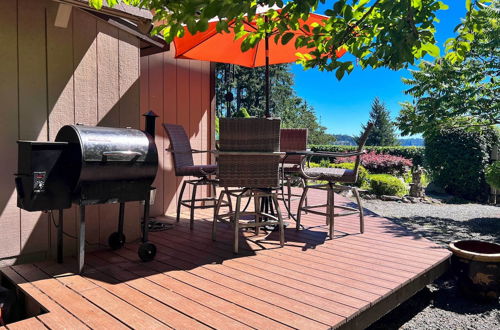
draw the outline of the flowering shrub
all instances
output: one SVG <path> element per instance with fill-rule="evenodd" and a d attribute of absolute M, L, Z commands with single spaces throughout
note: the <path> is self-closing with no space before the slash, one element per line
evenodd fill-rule
<path fill-rule="evenodd" d="M 385 154 L 378 154 L 374 152 L 370 152 L 366 154 L 361 156 L 361 164 L 371 173 L 381 173 L 402 175 L 407 169 L 413 165 L 411 160 L 400 156 L 396 156 Z M 344 157 L 336 159 L 336 163 L 351 163 L 355 162 L 356 158 L 355 156 L 351 157 Z"/>

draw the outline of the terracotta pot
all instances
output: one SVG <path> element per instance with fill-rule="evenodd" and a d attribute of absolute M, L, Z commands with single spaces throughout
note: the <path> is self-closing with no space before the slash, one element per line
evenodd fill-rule
<path fill-rule="evenodd" d="M 500 245 L 498 244 L 475 240 L 464 240 L 451 242 L 448 248 L 453 252 L 452 263 L 452 268 L 458 276 L 460 289 L 468 296 L 485 300 L 495 300 L 499 298 L 500 294 Z"/>

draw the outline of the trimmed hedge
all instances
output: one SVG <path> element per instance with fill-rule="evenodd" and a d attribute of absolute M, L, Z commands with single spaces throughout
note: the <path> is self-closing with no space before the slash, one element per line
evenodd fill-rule
<path fill-rule="evenodd" d="M 448 193 L 471 200 L 480 201 L 487 201 L 489 193 L 488 186 L 485 179 L 485 169 L 490 161 L 490 155 L 492 148 L 498 141 L 498 134 L 494 127 L 484 127 L 471 130 L 467 130 L 463 128 L 442 129 L 426 136 L 425 142 L 426 146 L 425 151 L 426 163 L 434 182 L 445 189 Z"/>
<path fill-rule="evenodd" d="M 398 196 L 402 197 L 406 194 L 407 190 L 406 186 L 401 180 L 394 176 L 386 174 L 372 174 L 374 175 L 369 175 L 368 179 L 370 180 L 371 191 L 378 196 L 383 195 Z"/>
<path fill-rule="evenodd" d="M 424 162 L 424 157 L 425 147 L 406 146 L 408 147 L 400 146 L 365 146 L 365 150 L 369 152 L 373 151 L 379 154 L 386 154 L 390 155 L 403 157 L 412 160 L 414 166 L 418 165 L 423 166 Z M 309 145 L 309 148 L 313 151 L 343 152 L 353 151 L 357 150 L 357 146 L 331 145 Z M 319 160 L 315 160 L 313 161 L 319 162 Z"/>

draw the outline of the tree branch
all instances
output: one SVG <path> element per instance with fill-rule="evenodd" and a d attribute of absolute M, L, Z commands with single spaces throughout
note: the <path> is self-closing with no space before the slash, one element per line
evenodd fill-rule
<path fill-rule="evenodd" d="M 348 26 L 343 35 L 340 39 L 339 42 L 335 43 L 332 51 L 331 52 L 332 54 L 341 46 L 351 38 L 352 38 L 354 30 L 357 26 L 359 28 L 360 26 L 363 22 L 371 13 L 374 9 L 381 1 L 382 0 L 377 0 L 370 8 L 357 22 L 353 24 Z"/>

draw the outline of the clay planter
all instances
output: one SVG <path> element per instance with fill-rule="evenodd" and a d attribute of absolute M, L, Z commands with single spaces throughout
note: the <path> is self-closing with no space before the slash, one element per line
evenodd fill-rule
<path fill-rule="evenodd" d="M 465 240 L 451 242 L 448 248 L 453 252 L 452 263 L 453 269 L 458 276 L 460 289 L 468 296 L 485 300 L 495 300 L 499 298 L 500 294 L 500 245 L 476 240 Z"/>

